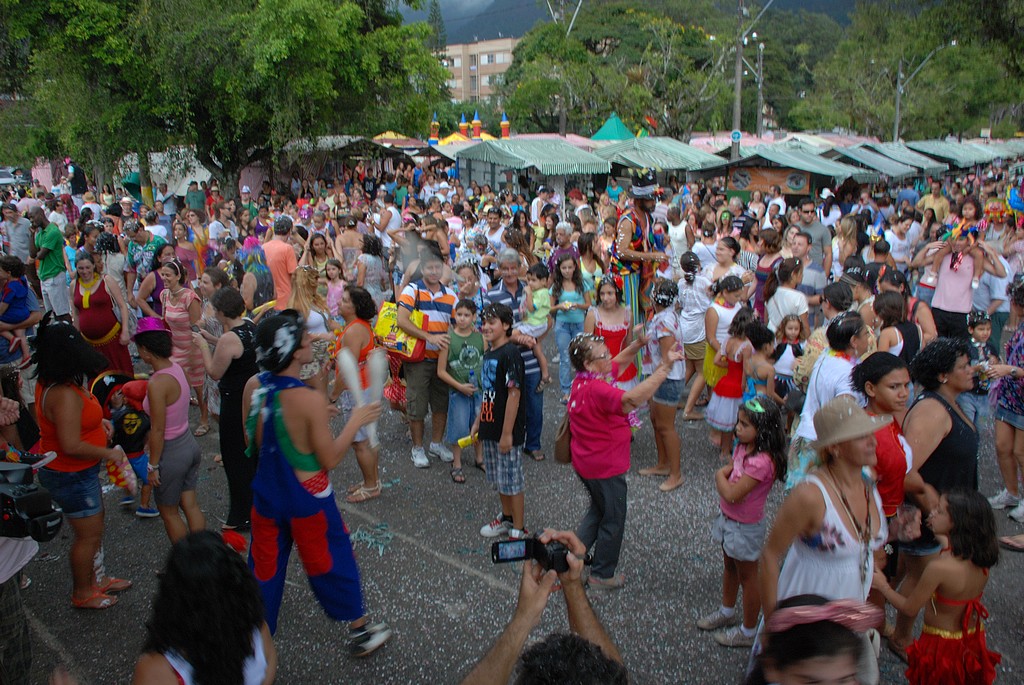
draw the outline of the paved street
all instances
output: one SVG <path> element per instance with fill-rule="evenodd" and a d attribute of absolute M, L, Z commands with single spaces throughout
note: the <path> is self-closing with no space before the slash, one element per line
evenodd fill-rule
<path fill-rule="evenodd" d="M 408 433 L 395 414 L 386 414 L 381 431 L 384 496 L 362 505 L 343 505 L 343 516 L 355 537 L 368 608 L 374 618 L 388 621 L 396 631 L 392 642 L 367 660 L 355 661 L 345 656 L 346 629 L 326 619 L 315 601 L 294 553 L 276 641 L 280 657 L 277 682 L 291 684 L 362 683 L 457 683 L 502 630 L 514 607 L 518 578 L 516 569 L 491 565 L 488 544 L 477 532 L 498 510 L 498 497 L 485 485 L 482 472 L 468 466 L 465 486 L 451 483 L 447 466 L 433 460 L 431 468 L 417 471 L 410 462 Z M 707 441 L 704 424 L 678 421 L 684 439 L 684 486 L 672 494 L 659 493 L 656 480 L 640 477 L 636 471 L 655 462 L 653 436 L 648 422 L 636 437 L 629 487 L 629 515 L 621 569 L 627 574 L 627 587 L 614 594 L 592 596 L 597 612 L 619 646 L 635 683 L 737 683 L 741 677 L 748 652 L 723 648 L 693 626 L 696 619 L 720 602 L 721 553 L 708 537 L 716 509 L 713 474 L 718 459 Z M 69 528 L 42 550 L 60 557 L 55 561 L 34 561 L 25 568 L 33 583 L 24 595 L 33 626 L 34 682 L 43 683 L 56 664 L 67 664 L 83 684 L 128 683 L 141 644 L 159 569 L 169 547 L 160 520 L 140 520 L 117 507 L 117 493 L 108 493 L 105 544 L 108 571 L 136 582 L 115 607 L 103 612 L 80 612 L 70 609 Z M 990 647 L 1004 654 L 998 682 L 1021 683 L 1024 664 L 1024 611 L 1020 598 L 1024 556 L 1004 552 L 985 593 Z M 574 528 L 586 508 L 585 492 L 570 468 L 548 461 L 526 464 L 528 528 Z M 197 490 L 211 529 L 227 511 L 224 471 L 211 461 L 218 448 L 216 429 L 203 439 L 205 465 Z M 982 490 L 994 493 L 997 480 L 990 428 L 982 444 Z M 563 601 L 555 596 L 536 635 L 568 628 Z M 550 446 L 562 410 L 551 388 L 546 397 L 545 446 Z M 359 479 L 351 453 L 332 475 L 336 491 Z M 883 683 L 903 683 L 901 665 L 883 650 Z M 997 512 L 1000 533 L 1024 533 L 1024 528 Z M 769 504 L 773 513 L 779 504 L 778 487 Z"/>

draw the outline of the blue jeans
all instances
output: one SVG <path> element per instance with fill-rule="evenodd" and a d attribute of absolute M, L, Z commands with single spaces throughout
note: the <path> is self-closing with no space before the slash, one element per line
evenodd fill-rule
<path fill-rule="evenodd" d="M 556 342 L 560 358 L 559 365 L 559 379 L 562 395 L 567 396 L 570 391 L 574 373 L 568 356 L 568 346 L 574 336 L 583 332 L 583 323 L 569 323 L 558 320 L 555 325 Z"/>
<path fill-rule="evenodd" d="M 543 393 L 536 392 L 540 379 L 540 373 L 536 372 L 525 376 L 524 386 L 520 401 L 525 402 L 526 414 L 526 438 L 524 449 L 533 452 L 541 450 L 541 438 L 543 426 Z"/>

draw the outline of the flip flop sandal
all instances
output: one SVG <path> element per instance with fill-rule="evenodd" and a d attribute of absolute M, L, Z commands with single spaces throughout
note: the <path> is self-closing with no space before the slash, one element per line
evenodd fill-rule
<path fill-rule="evenodd" d="M 102 610 L 113 606 L 118 601 L 116 597 L 107 595 L 97 588 L 94 588 L 94 593 L 84 600 L 79 600 L 73 597 L 71 599 L 72 607 L 76 609 L 89 610 Z"/>
<path fill-rule="evenodd" d="M 1003 549 L 1011 552 L 1024 553 L 1024 545 L 1013 541 L 1011 537 L 1004 537 L 999 539 L 999 546 Z"/>
<path fill-rule="evenodd" d="M 117 593 L 125 591 L 132 587 L 132 581 L 128 580 L 111 577 L 108 577 L 108 581 L 105 585 L 98 588 L 99 593 Z"/>
<path fill-rule="evenodd" d="M 473 466 L 483 472 L 486 473 L 486 469 L 483 461 L 479 462 L 474 462 Z"/>
<path fill-rule="evenodd" d="M 348 486 L 346 490 L 347 494 L 352 494 L 364 487 L 366 481 L 360 481 L 359 483 Z"/>
<path fill-rule="evenodd" d="M 450 476 L 453 482 L 457 484 L 464 484 L 466 481 L 462 468 L 453 468 L 450 472 Z"/>
<path fill-rule="evenodd" d="M 523 450 L 533 461 L 538 462 L 545 461 L 546 457 L 542 452 L 536 451 L 529 451 Z"/>
<path fill-rule="evenodd" d="M 209 433 L 210 428 L 209 425 L 199 425 L 193 433 L 193 437 L 200 437 L 204 436 Z"/>
<path fill-rule="evenodd" d="M 351 503 L 360 503 L 379 497 L 381 493 L 381 486 L 379 482 L 375 488 L 368 488 L 362 486 L 346 498 L 346 502 Z"/>

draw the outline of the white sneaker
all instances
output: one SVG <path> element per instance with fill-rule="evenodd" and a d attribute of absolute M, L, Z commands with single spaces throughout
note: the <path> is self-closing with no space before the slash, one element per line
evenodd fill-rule
<path fill-rule="evenodd" d="M 504 519 L 500 513 L 491 523 L 484 526 L 480 529 L 480 534 L 485 537 L 489 538 L 507 534 L 512 530 L 512 523 L 509 519 Z"/>
<path fill-rule="evenodd" d="M 411 453 L 411 458 L 413 463 L 416 468 L 429 468 L 430 463 L 423 448 L 413 446 Z"/>
<path fill-rule="evenodd" d="M 428 454 L 431 456 L 439 458 L 442 462 L 449 463 L 454 462 L 454 457 L 451 451 L 444 445 L 440 443 L 436 443 L 432 442 L 429 447 Z"/>
<path fill-rule="evenodd" d="M 508 534 L 509 540 L 521 540 L 526 539 L 529 535 L 528 531 L 525 528 L 521 530 L 520 529 L 510 528 Z"/>
<path fill-rule="evenodd" d="M 1020 523 L 1024 523 L 1024 502 L 1021 502 L 1014 508 L 1008 512 L 1008 517 Z"/>
<path fill-rule="evenodd" d="M 988 502 L 992 508 L 997 510 L 1002 509 L 1011 509 L 1018 506 L 1020 502 L 1019 498 L 1009 493 L 1007 489 L 1003 488 L 997 495 L 988 498 Z"/>

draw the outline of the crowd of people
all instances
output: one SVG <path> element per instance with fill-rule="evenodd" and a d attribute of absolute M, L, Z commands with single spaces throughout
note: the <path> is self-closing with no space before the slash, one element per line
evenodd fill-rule
<path fill-rule="evenodd" d="M 159 186 L 153 204 L 63 179 L 52 188 L 24 188 L 2 202 L 0 274 L 0 364 L 16 381 L 1 386 L 20 414 L 2 433 L 18 455 L 57 453 L 38 473 L 71 525 L 72 606 L 107 610 L 132 583 L 106 574 L 101 473 L 130 467 L 142 486 L 119 500 L 142 518 L 159 517 L 174 548 L 161 594 L 199 573 L 180 560 L 207 549 L 211 576 L 246 575 L 227 556 L 219 568 L 196 496 L 201 437 L 216 423 L 228 489 L 221 534 L 249 546 L 248 591 L 264 609 L 232 623 L 245 682 L 270 682 L 276 663 L 273 641 L 290 550 L 297 545 L 317 599 L 331 618 L 349 623 L 351 654 L 365 657 L 389 640 L 388 625 L 368 620 L 351 545 L 329 474 L 351 447 L 363 478 L 340 495 L 354 505 L 383 496 L 373 425 L 382 414 L 367 367 L 376 347 L 389 349 L 391 376 L 384 396 L 409 427 L 415 468 L 445 464 L 452 486 L 465 486 L 464 461 L 485 472 L 500 509 L 479 535 L 516 541 L 531 537 L 523 460 L 544 461 L 545 387 L 557 384 L 571 463 L 591 501 L 576 533 L 557 533 L 575 559 L 591 553 L 594 565 L 582 579 L 575 560 L 561 580 L 566 590 L 616 591 L 627 584 L 618 562 L 625 541 L 632 435 L 648 421 L 655 437 L 656 464 L 638 471 L 666 494 L 684 488 L 686 459 L 676 421 L 703 421 L 723 466 L 711 475 L 722 502 L 710 535 L 723 550 L 722 602 L 696 624 L 723 645 L 759 652 L 750 682 L 804 682 L 786 677 L 825 655 L 864 683 L 878 682 L 876 634 L 904 661 L 915 684 L 941 671 L 957 682 L 992 682 L 999 656 L 985 647 L 980 598 L 999 547 L 1024 552 L 1024 534 L 996 540 L 993 509 L 1024 523 L 1018 432 L 1024 428 L 1024 222 L 1004 202 L 1011 180 L 997 167 L 964 179 L 931 179 L 928 187 L 823 188 L 816 198 L 784 196 L 780 188 L 727 195 L 720 179 L 690 184 L 643 169 L 626 186 L 571 187 L 562 198 L 552 187 L 502 189 L 460 180 L 454 168 L 407 164 L 376 173 L 360 163 L 336 177 L 233 190 L 196 182 L 180 197 Z M 193 674 L 204 683 L 225 667 L 175 631 L 153 623 L 139 669 Z M 987 499 L 978 495 L 978 450 L 989 421 L 1004 487 Z M 536 623 L 554 579 L 528 564 L 519 600 L 534 602 L 519 623 Z M 576 631 L 615 674 L 623 660 L 607 635 L 592 627 Z M 765 504 L 776 480 L 787 495 L 769 531 Z M 351 387 L 337 360 L 344 352 L 358 362 L 360 387 Z M 4 666 L 16 683 L 20 666 L 5 651 Z M 924 608 L 925 629 L 915 641 L 912 625 Z M 342 414 L 343 428 L 330 431 L 332 406 Z M 900 615 L 886 625 L 886 603 Z M 2 587 L 21 582 L 15 568 Z"/>

